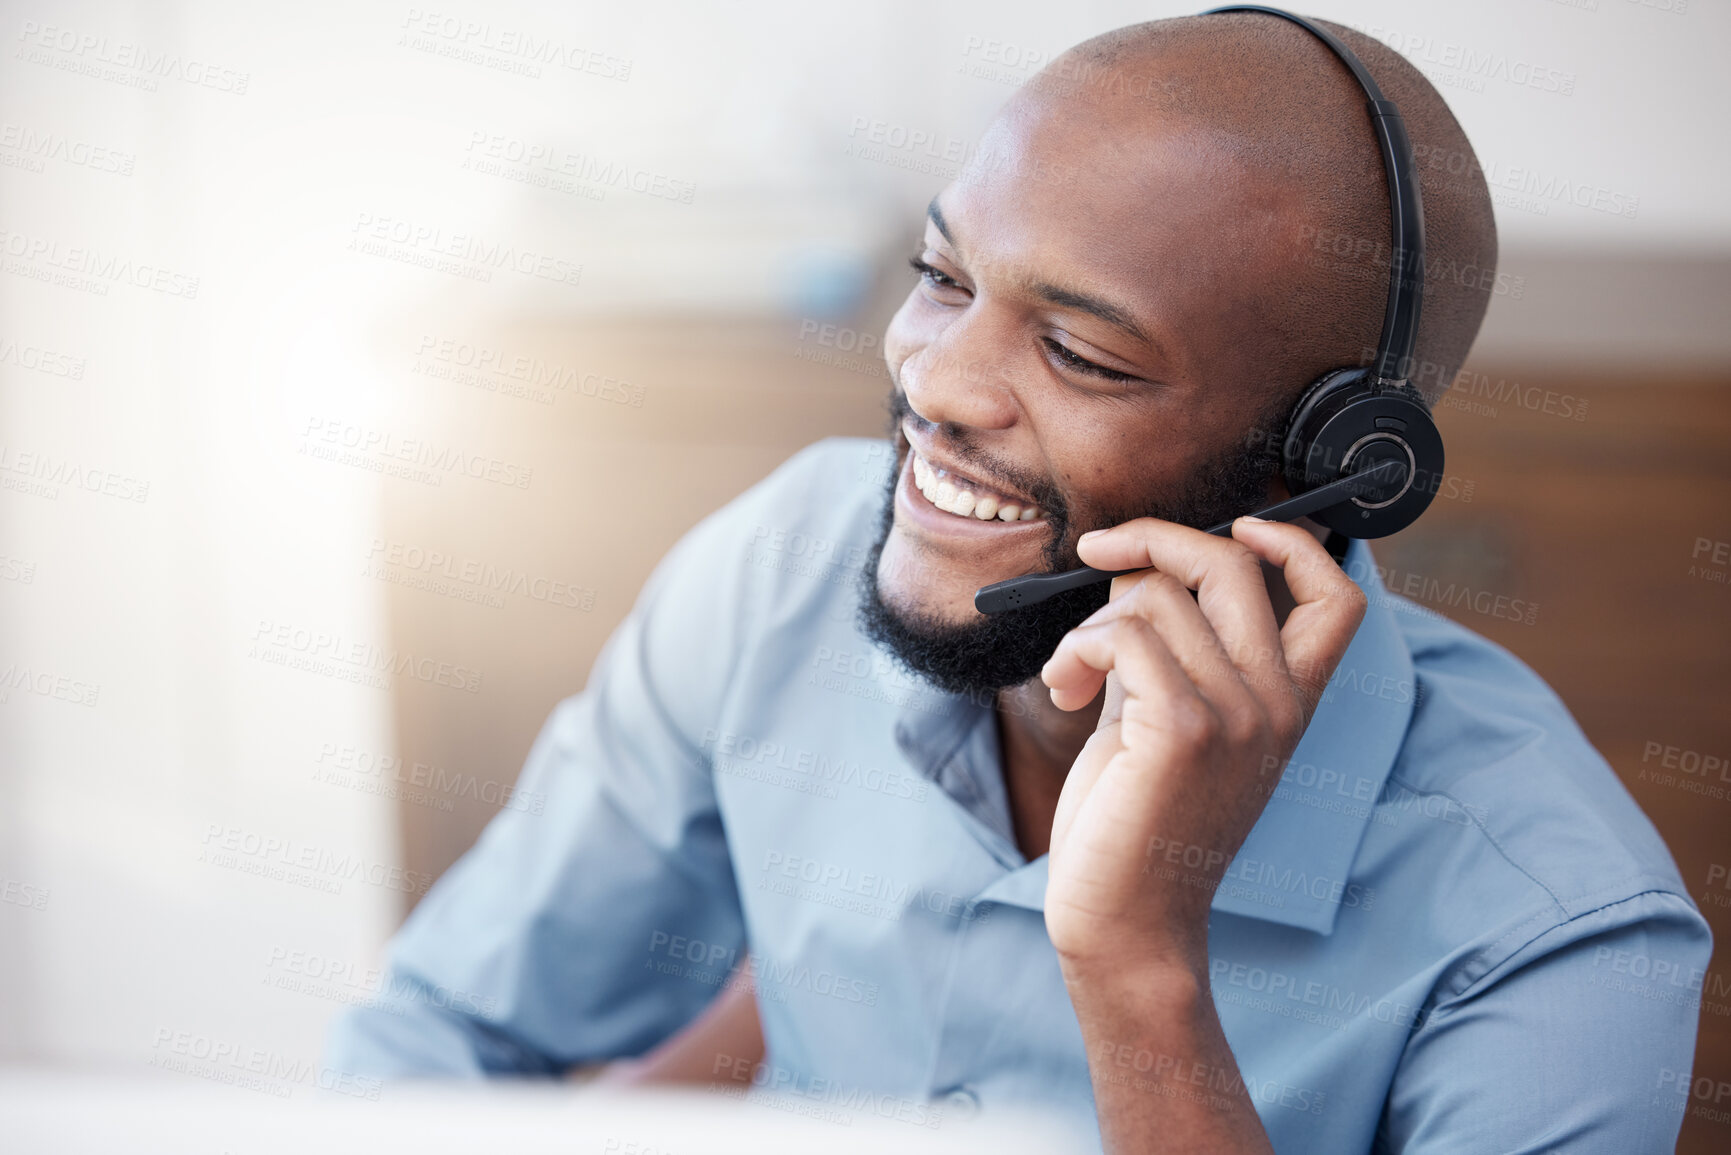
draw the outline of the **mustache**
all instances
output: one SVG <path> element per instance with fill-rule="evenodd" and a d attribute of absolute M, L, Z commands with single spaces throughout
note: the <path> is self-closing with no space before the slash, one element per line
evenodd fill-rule
<path fill-rule="evenodd" d="M 901 388 L 897 386 L 891 389 L 887 405 L 889 412 L 888 430 L 891 439 L 899 446 L 906 441 L 902 434 L 904 423 L 929 434 L 983 481 L 989 483 L 995 480 L 1008 483 L 1007 488 L 1027 494 L 1045 511 L 1061 539 L 1069 521 L 1069 506 L 1062 493 L 1047 477 L 1029 472 L 983 451 L 964 430 L 952 424 L 931 422 L 914 412 Z"/>

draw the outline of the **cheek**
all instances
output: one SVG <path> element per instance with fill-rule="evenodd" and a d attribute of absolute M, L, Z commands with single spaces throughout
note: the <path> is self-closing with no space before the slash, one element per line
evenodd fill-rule
<path fill-rule="evenodd" d="M 1124 420 L 1086 413 L 1087 403 L 1078 401 L 1072 404 L 1055 406 L 1038 416 L 1055 478 L 1077 500 L 1085 500 L 1091 495 L 1105 496 L 1134 487 L 1155 465 L 1160 455 L 1155 431 L 1127 426 Z"/>
<path fill-rule="evenodd" d="M 1115 519 L 1125 511 L 1144 507 L 1151 501 L 1162 502 L 1183 489 L 1194 466 L 1186 432 L 1161 422 L 1138 422 L 1078 421 L 1074 415 L 1050 414 L 1042 427 L 1048 431 L 1046 443 L 1052 456 L 1054 476 L 1069 502 L 1073 526 L 1078 532 Z"/>

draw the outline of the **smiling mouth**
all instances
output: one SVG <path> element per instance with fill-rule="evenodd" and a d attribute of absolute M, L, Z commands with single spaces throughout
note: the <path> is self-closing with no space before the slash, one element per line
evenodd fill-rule
<path fill-rule="evenodd" d="M 935 508 L 958 517 L 980 521 L 1023 522 L 1045 519 L 1045 512 L 1037 506 L 996 491 L 970 478 L 930 464 L 910 446 L 912 461 L 912 479 L 915 487 Z"/>

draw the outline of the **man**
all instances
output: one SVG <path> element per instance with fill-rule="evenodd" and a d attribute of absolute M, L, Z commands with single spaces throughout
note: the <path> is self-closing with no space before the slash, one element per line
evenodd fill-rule
<path fill-rule="evenodd" d="M 420 906 L 394 945 L 395 1004 L 353 1014 L 338 1027 L 334 1063 L 370 1074 L 548 1073 L 649 1050 L 693 1020 L 738 965 L 755 981 L 770 1089 L 926 1126 L 978 1110 L 1034 1106 L 1068 1114 L 1111 1151 L 1662 1151 L 1675 1143 L 1694 1040 L 1691 1000 L 1611 980 L 1620 959 L 1698 985 L 1710 939 L 1657 835 L 1545 685 L 1506 652 L 1381 590 L 1367 549 L 1309 528 L 1238 519 L 1228 540 L 1197 531 L 1284 495 L 1265 447 L 1305 385 L 1327 369 L 1366 361 L 1387 289 L 1387 192 L 1361 93 L 1325 47 L 1281 20 L 1240 13 L 1137 25 L 1080 45 L 1011 99 L 965 173 L 932 202 L 916 287 L 888 329 L 892 446 L 836 439 L 811 447 L 689 534 L 662 563 L 580 694 L 558 706 L 528 759 L 523 785 L 548 796 L 544 815 L 504 813 Z M 1496 260 L 1490 200 L 1463 133 L 1423 76 L 1383 46 L 1336 27 L 1403 112 L 1420 162 L 1430 258 L 1418 352 L 1430 396 L 1446 388 L 1478 330 Z M 987 620 L 971 604 L 980 585 L 1080 562 L 1137 574 Z"/>

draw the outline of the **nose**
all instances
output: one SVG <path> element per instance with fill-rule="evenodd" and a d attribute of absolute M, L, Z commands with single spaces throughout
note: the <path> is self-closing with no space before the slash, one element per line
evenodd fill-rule
<path fill-rule="evenodd" d="M 978 304 L 908 356 L 901 365 L 898 378 L 910 408 L 929 423 L 983 429 L 1002 429 L 1014 424 L 1020 410 L 1013 390 L 1003 374 L 1008 335 L 997 331 L 990 320 L 980 315 Z"/>

